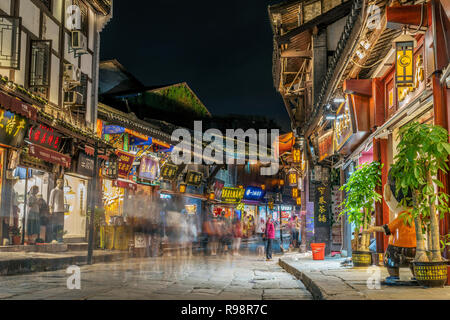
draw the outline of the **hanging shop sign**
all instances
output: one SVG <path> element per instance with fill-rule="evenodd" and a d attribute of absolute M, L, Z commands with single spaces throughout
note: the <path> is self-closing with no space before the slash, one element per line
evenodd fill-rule
<path fill-rule="evenodd" d="M 263 199 L 265 194 L 265 191 L 258 187 L 249 186 L 245 189 L 244 198 L 246 200 L 259 201 Z"/>
<path fill-rule="evenodd" d="M 336 119 L 334 125 L 334 146 L 337 151 L 339 151 L 355 132 L 354 127 L 353 114 L 348 101 L 343 103 L 342 103 L 337 111 L 336 115 Z"/>
<path fill-rule="evenodd" d="M 196 187 L 200 186 L 202 182 L 203 174 L 200 172 L 192 171 L 188 171 L 186 175 L 185 182 L 189 185 L 196 186 Z"/>
<path fill-rule="evenodd" d="M 77 173 L 81 175 L 89 177 L 93 177 L 94 175 L 94 158 L 89 156 L 83 152 L 80 152 L 79 155 L 77 163 Z"/>
<path fill-rule="evenodd" d="M 222 202 L 234 204 L 238 204 L 242 199 L 244 195 L 245 189 L 239 188 L 232 188 L 226 187 L 222 189 L 222 193 L 221 196 Z"/>
<path fill-rule="evenodd" d="M 398 107 L 401 108 L 407 104 L 415 98 L 419 94 L 425 89 L 424 73 L 423 56 L 422 54 L 417 54 L 415 60 L 415 70 L 414 85 L 406 87 L 398 87 Z"/>
<path fill-rule="evenodd" d="M 36 120 L 37 112 L 35 108 L 30 105 L 25 103 L 20 100 L 10 96 L 4 93 L 0 92 L 0 107 L 11 111 L 16 114 L 21 115 L 27 118 L 34 120 Z"/>
<path fill-rule="evenodd" d="M 23 117 L 9 111 L 3 110 L 5 109 L 0 109 L 0 143 L 6 145 L 14 147 L 18 147 L 22 144 L 26 131 L 27 124 L 27 120 Z"/>
<path fill-rule="evenodd" d="M 32 156 L 48 162 L 60 165 L 64 167 L 68 168 L 70 167 L 71 159 L 70 157 L 55 151 L 36 145 L 32 144 L 28 146 L 28 153 Z"/>
<path fill-rule="evenodd" d="M 321 161 L 328 157 L 333 155 L 334 153 L 333 132 L 332 128 L 326 132 L 319 137 L 318 141 L 319 157 L 319 161 Z"/>
<path fill-rule="evenodd" d="M 113 186 L 116 187 L 132 190 L 132 191 L 136 191 L 137 189 L 137 184 L 131 181 L 126 181 L 118 179 L 113 181 Z"/>
<path fill-rule="evenodd" d="M 328 226 L 330 225 L 330 210 L 331 200 L 330 202 L 331 194 L 330 185 L 324 184 L 322 183 L 316 187 L 315 206 L 314 204 L 315 212 L 314 221 L 315 227 Z"/>
<path fill-rule="evenodd" d="M 125 128 L 117 125 L 107 125 L 103 127 L 103 133 L 106 134 L 120 134 L 125 132 Z"/>
<path fill-rule="evenodd" d="M 160 171 L 160 176 L 163 180 L 167 180 L 170 181 L 174 179 L 178 168 L 178 166 L 166 163 L 166 164 L 163 165 Z"/>
<path fill-rule="evenodd" d="M 115 152 L 118 157 L 118 176 L 124 178 L 128 177 L 129 173 L 132 168 L 135 157 L 135 156 L 126 152 L 120 150 Z"/>
<path fill-rule="evenodd" d="M 288 178 L 289 186 L 293 187 L 298 185 L 298 175 L 297 171 L 293 170 L 291 170 L 288 174 Z"/>
<path fill-rule="evenodd" d="M 141 160 L 139 170 L 139 178 L 143 179 L 152 180 L 156 180 L 159 175 L 159 161 L 153 159 L 149 157 L 144 157 L 141 158 Z"/>
<path fill-rule="evenodd" d="M 53 129 L 41 124 L 38 125 L 31 126 L 28 132 L 28 140 L 34 144 L 39 145 L 44 147 L 58 152 L 61 144 L 62 136 Z"/>
<path fill-rule="evenodd" d="M 192 204 L 190 205 L 185 205 L 185 209 L 187 214 L 191 215 L 195 215 L 197 212 L 197 206 L 196 204 Z"/>
<path fill-rule="evenodd" d="M 410 87 L 414 86 L 415 67 L 414 58 L 414 52 L 415 40 L 412 36 L 406 35 L 402 35 L 394 40 L 395 44 L 396 54 L 396 66 L 395 81 L 397 87 Z"/>

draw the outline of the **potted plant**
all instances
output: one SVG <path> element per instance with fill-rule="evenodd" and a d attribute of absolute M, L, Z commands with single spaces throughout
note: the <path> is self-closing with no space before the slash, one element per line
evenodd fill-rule
<path fill-rule="evenodd" d="M 397 195 L 401 190 L 403 194 L 412 194 L 412 198 L 405 197 L 400 204 L 408 209 L 403 214 L 406 223 L 415 224 L 417 246 L 416 247 L 416 255 L 413 261 L 415 276 L 419 284 L 428 287 L 436 287 L 443 286 L 447 280 L 447 263 L 442 257 L 440 247 L 439 222 L 449 210 L 448 204 L 449 196 L 441 190 L 444 186 L 438 178 L 439 172 L 447 173 L 448 169 L 447 161 L 450 154 L 450 145 L 448 141 L 448 133 L 446 129 L 436 125 L 413 122 L 400 129 L 399 136 L 398 153 L 395 157 L 395 162 L 392 166 L 392 175 L 395 181 Z M 427 241 L 424 240 L 427 235 Z"/>
<path fill-rule="evenodd" d="M 369 250 L 370 240 L 370 234 L 363 234 L 359 240 L 360 229 L 366 230 L 370 225 L 371 221 L 371 214 L 375 206 L 375 202 L 381 202 L 382 196 L 375 189 L 381 185 L 381 171 L 382 165 L 378 162 L 372 162 L 358 166 L 356 171 L 351 175 L 347 183 L 339 189 L 344 190 L 347 194 L 345 201 L 342 204 L 343 210 L 339 215 L 347 215 L 349 222 L 355 224 L 355 243 L 356 251 L 351 252 L 354 267 L 362 267 L 371 265 L 372 261 L 372 256 Z"/>
<path fill-rule="evenodd" d="M 21 231 L 20 227 L 12 226 L 10 227 L 9 228 L 9 233 L 12 239 L 12 244 L 15 245 L 20 245 L 21 243 Z"/>

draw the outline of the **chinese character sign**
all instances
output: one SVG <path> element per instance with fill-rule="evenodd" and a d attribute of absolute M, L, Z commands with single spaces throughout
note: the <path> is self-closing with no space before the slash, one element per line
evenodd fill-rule
<path fill-rule="evenodd" d="M 22 142 L 25 135 L 26 130 L 27 122 L 25 118 L 8 111 L 0 109 L 0 143 L 3 144 L 15 147 L 19 147 Z"/>
<path fill-rule="evenodd" d="M 163 180 L 173 180 L 177 171 L 178 167 L 175 165 L 168 164 L 164 164 L 161 169 L 161 176 Z"/>
<path fill-rule="evenodd" d="M 148 157 L 142 157 L 141 162 L 139 170 L 139 178 L 150 180 L 156 180 L 159 175 L 159 163 L 158 161 Z"/>
<path fill-rule="evenodd" d="M 198 186 L 201 184 L 203 175 L 202 173 L 193 171 L 188 171 L 186 175 L 186 177 L 185 182 L 190 185 L 197 186 Z"/>
<path fill-rule="evenodd" d="M 119 177 L 126 178 L 127 178 L 129 173 L 132 168 L 135 156 L 131 154 L 121 151 L 117 151 L 116 153 L 118 157 L 118 173 Z"/>
<path fill-rule="evenodd" d="M 330 198 L 331 198 L 330 187 L 329 185 L 320 184 L 316 186 L 315 210 L 315 227 L 328 226 L 330 225 L 330 207 L 331 203 Z"/>
<path fill-rule="evenodd" d="M 29 141 L 33 143 L 47 148 L 55 151 L 59 151 L 62 136 L 53 129 L 40 124 L 41 125 L 36 125 L 31 127 L 28 132 L 28 137 Z"/>

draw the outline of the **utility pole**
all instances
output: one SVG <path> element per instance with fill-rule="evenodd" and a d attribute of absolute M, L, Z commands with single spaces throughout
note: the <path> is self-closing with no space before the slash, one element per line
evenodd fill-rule
<path fill-rule="evenodd" d="M 96 140 L 94 148 L 94 173 L 91 185 L 90 200 L 90 211 L 89 224 L 88 247 L 87 264 L 92 265 L 92 260 L 94 241 L 94 224 L 96 196 L 97 185 L 98 175 L 98 143 Z"/>

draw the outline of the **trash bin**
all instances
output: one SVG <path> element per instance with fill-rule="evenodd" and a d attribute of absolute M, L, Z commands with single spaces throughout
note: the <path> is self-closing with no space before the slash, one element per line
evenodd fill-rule
<path fill-rule="evenodd" d="M 325 254 L 325 243 L 311 243 L 311 247 L 313 255 L 313 260 L 324 260 Z"/>

